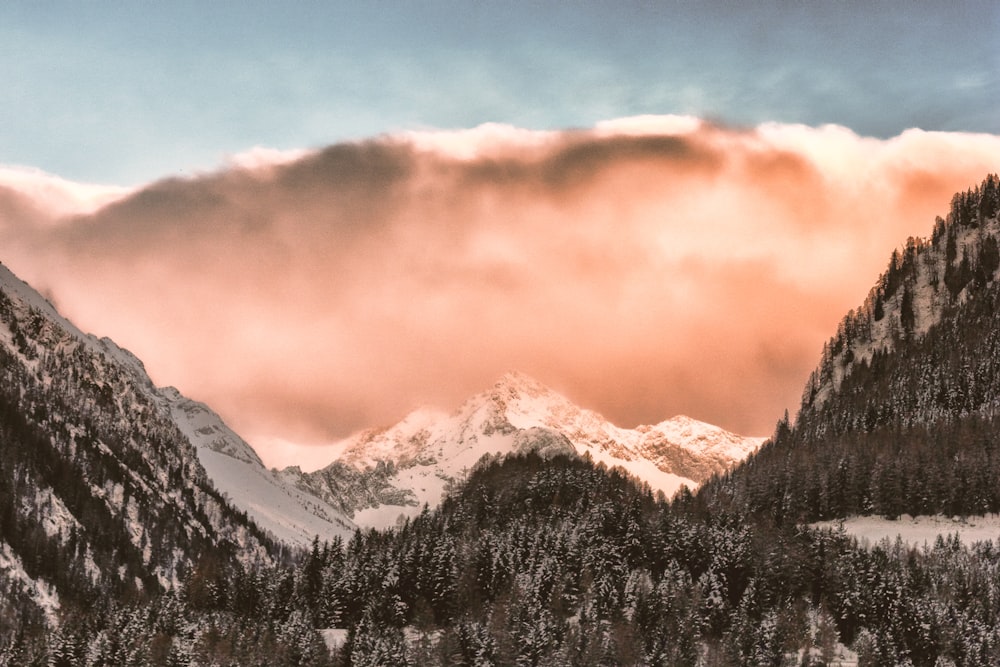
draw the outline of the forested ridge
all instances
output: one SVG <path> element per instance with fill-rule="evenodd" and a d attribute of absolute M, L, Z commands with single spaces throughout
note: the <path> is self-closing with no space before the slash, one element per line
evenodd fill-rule
<path fill-rule="evenodd" d="M 8 664 L 97 665 L 740 665 L 827 664 L 840 643 L 854 646 L 864 664 L 992 664 L 1000 646 L 1000 545 L 982 544 L 969 550 L 952 538 L 918 550 L 893 543 L 863 549 L 844 535 L 774 525 L 731 514 L 707 513 L 701 500 L 688 494 L 669 504 L 621 473 L 578 458 L 556 457 L 549 461 L 531 453 L 481 465 L 446 503 L 393 530 L 358 532 L 347 543 L 315 544 L 297 565 L 250 569 L 207 556 L 177 590 L 129 602 L 113 598 L 102 615 L 78 613 L 30 642 L 6 648 Z M 317 629 L 343 628 L 344 644 L 328 652 Z"/>
<path fill-rule="evenodd" d="M 225 561 L 270 562 L 286 551 L 226 502 L 207 480 L 193 449 L 148 390 L 151 386 L 139 363 L 108 342 L 83 337 L 42 304 L 20 294 L 5 268 L 1 267 L 9 294 L 0 288 L 0 573 L 0 654 L 7 665 L 22 662 L 8 653 L 15 645 L 33 645 L 47 628 L 81 612 L 99 618 L 118 601 L 157 594 L 178 585 L 202 555 L 210 553 Z"/>
<path fill-rule="evenodd" d="M 893 253 L 890 264 L 862 308 L 849 314 L 825 349 L 819 368 L 810 379 L 794 426 L 782 419 L 770 441 L 738 468 L 702 489 L 712 504 L 784 522 L 798 522 L 874 513 L 893 519 L 903 513 L 962 515 L 1000 512 L 1000 296 L 998 238 L 1000 234 L 1000 180 L 990 175 L 980 186 L 955 196 L 947 220 L 938 219 L 930 241 L 909 241 L 903 253 Z M 927 331 L 914 330 L 923 319 Z"/>

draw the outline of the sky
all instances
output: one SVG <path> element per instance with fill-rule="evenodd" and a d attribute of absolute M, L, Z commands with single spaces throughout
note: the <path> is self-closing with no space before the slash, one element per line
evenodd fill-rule
<path fill-rule="evenodd" d="M 313 148 L 402 130 L 470 128 L 489 121 L 537 130 L 591 127 L 601 120 L 653 113 L 688 114 L 745 127 L 768 121 L 843 125 L 862 135 L 887 138 L 909 128 L 999 133 L 1000 7 L 994 2 L 677 2 L 673 1 L 335 2 L 199 2 L 25 2 L 0 2 L 0 159 L 7 164 L 29 165 L 76 181 L 136 185 L 170 175 L 185 175 L 216 168 L 226 157 L 256 146 L 284 149 Z"/>
<path fill-rule="evenodd" d="M 330 444 L 361 428 L 388 425 L 421 404 L 452 408 L 511 369 L 525 372 L 625 427 L 684 413 L 748 435 L 768 435 L 785 408 L 794 414 L 804 382 L 840 318 L 863 301 L 894 248 L 929 231 L 954 194 L 1000 169 L 1000 10 L 996 3 L 651 3 L 558 2 L 450 3 L 11 3 L 0 7 L 0 258 L 84 328 L 113 338 L 142 357 L 153 379 L 209 403 L 273 465 L 320 465 Z"/>

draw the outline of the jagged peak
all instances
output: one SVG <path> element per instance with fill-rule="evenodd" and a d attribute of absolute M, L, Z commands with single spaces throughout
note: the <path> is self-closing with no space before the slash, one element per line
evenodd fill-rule
<path fill-rule="evenodd" d="M 187 399 L 176 387 L 172 386 L 159 387 L 159 391 L 163 396 L 169 400 L 176 401 Z"/>
<path fill-rule="evenodd" d="M 558 393 L 526 373 L 511 370 L 504 373 L 493 385 L 493 389 L 522 395 L 535 396 Z"/>
<path fill-rule="evenodd" d="M 509 371 L 503 375 L 489 388 L 468 398 L 458 410 L 456 414 L 467 413 L 485 409 L 495 414 L 497 418 L 511 418 L 526 412 L 535 413 L 557 411 L 563 412 L 580 410 L 568 398 L 527 374 L 517 371 Z"/>
<path fill-rule="evenodd" d="M 681 426 L 703 427 L 707 429 L 712 429 L 721 430 L 720 427 L 715 426 L 708 423 L 688 416 L 683 414 L 679 414 L 659 422 L 656 426 L 670 425 Z"/>
<path fill-rule="evenodd" d="M 667 433 L 674 433 L 685 436 L 706 434 L 732 436 L 733 437 L 741 437 L 719 426 L 693 418 L 687 415 L 679 414 L 664 420 L 656 424 L 646 428 L 655 429 Z"/>

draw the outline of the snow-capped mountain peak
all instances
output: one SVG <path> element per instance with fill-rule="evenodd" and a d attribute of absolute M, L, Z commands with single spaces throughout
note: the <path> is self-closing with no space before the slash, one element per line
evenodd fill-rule
<path fill-rule="evenodd" d="M 695 453 L 706 455 L 716 455 L 738 461 L 743 459 L 757 447 L 751 443 L 760 439 L 743 437 L 716 426 L 692 418 L 685 415 L 678 415 L 651 427 L 638 427 L 638 430 L 646 429 L 659 431 L 669 440 Z"/>
<path fill-rule="evenodd" d="M 565 400 L 562 396 L 527 374 L 516 371 L 508 371 L 498 379 L 489 393 L 498 400 L 508 400 L 512 398 L 519 400 L 531 399 L 546 400 Z"/>
<path fill-rule="evenodd" d="M 693 487 L 749 455 L 764 439 L 746 438 L 684 416 L 630 429 L 616 426 L 597 413 L 581 407 L 535 379 L 520 372 L 508 372 L 484 392 L 474 395 L 450 415 L 430 408 L 415 411 L 390 428 L 364 431 L 348 441 L 342 456 L 326 468 L 309 474 L 286 470 L 286 474 L 297 477 L 301 486 L 350 514 L 359 525 L 388 525 L 401 514 L 414 515 L 423 504 L 437 505 L 446 486 L 459 479 L 484 456 L 536 451 L 546 455 L 558 453 L 584 455 L 611 466 L 620 466 L 655 489 L 671 495 L 683 485 Z"/>
<path fill-rule="evenodd" d="M 594 413 L 581 409 L 560 394 L 534 379 L 522 373 L 511 372 L 504 375 L 494 386 L 488 395 L 500 409 L 513 426 L 520 428 L 529 428 L 535 426 L 557 427 L 564 424 L 567 420 L 578 421 L 585 412 L 597 419 L 603 419 Z"/>

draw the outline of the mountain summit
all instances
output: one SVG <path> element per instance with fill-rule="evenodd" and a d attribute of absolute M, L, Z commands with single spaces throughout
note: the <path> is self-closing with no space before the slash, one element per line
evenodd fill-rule
<path fill-rule="evenodd" d="M 415 515 L 424 504 L 437 505 L 446 489 L 461 478 L 484 456 L 536 451 L 544 455 L 566 453 L 589 456 L 596 462 L 620 467 L 668 496 L 684 485 L 692 488 L 746 457 L 763 439 L 742 437 L 681 415 L 657 424 L 627 429 L 612 424 L 595 412 L 581 408 L 550 388 L 523 373 L 511 372 L 501 377 L 491 388 L 470 398 L 453 414 L 427 409 L 417 410 L 392 427 L 361 432 L 349 441 L 342 455 L 328 467 L 306 475 L 295 469 L 286 469 L 284 475 L 309 492 L 352 515 L 355 523 L 365 526 L 389 526 L 401 515 Z"/>

